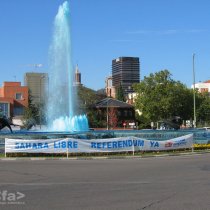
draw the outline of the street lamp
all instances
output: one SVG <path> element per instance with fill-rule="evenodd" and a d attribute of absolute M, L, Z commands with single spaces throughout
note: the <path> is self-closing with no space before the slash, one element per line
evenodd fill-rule
<path fill-rule="evenodd" d="M 195 92 L 195 70 L 194 65 L 195 67 L 194 62 L 195 58 L 195 54 L 193 52 L 193 93 L 194 107 L 194 128 L 196 128 L 196 107 Z"/>
<path fill-rule="evenodd" d="M 107 112 L 107 130 L 109 130 L 109 120 L 108 107 L 109 98 L 107 98 L 107 108 L 106 106 L 107 110 L 106 109 Z"/>
<path fill-rule="evenodd" d="M 42 122 L 42 109 L 41 105 L 42 99 L 41 101 L 42 97 L 42 91 L 43 87 L 42 89 L 43 84 L 42 83 L 42 79 L 46 79 L 46 75 L 41 75 L 40 80 L 40 99 L 39 103 L 40 101 L 39 112 L 39 117 L 40 131 L 42 126 L 41 124 Z"/>

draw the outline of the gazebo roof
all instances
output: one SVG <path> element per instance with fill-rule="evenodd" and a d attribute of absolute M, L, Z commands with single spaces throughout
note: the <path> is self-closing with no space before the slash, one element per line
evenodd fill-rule
<path fill-rule="evenodd" d="M 108 107 L 119 108 L 133 108 L 133 106 L 129 104 L 122 101 L 117 100 L 112 98 L 107 98 L 103 99 L 100 101 L 92 105 L 92 107 L 101 108 L 106 108 L 108 105 Z"/>

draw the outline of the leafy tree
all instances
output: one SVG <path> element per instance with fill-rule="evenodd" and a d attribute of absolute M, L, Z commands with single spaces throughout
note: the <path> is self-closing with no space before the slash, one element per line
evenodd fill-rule
<path fill-rule="evenodd" d="M 105 114 L 107 113 L 104 113 L 99 110 L 90 110 L 89 112 L 88 110 L 88 115 L 89 125 L 90 127 L 99 128 L 106 127 L 106 116 Z"/>
<path fill-rule="evenodd" d="M 146 116 L 142 114 L 143 115 L 136 114 L 135 118 L 136 118 L 137 123 L 138 121 L 138 128 L 141 129 L 150 128 L 151 126 L 151 120 L 147 118 L 146 117 Z"/>
<path fill-rule="evenodd" d="M 136 109 L 142 112 L 145 119 L 155 122 L 165 119 L 169 119 L 175 116 L 180 116 L 183 120 L 187 120 L 191 118 L 193 109 L 193 92 L 180 82 L 178 81 L 174 81 L 171 77 L 171 73 L 167 70 L 163 70 L 156 73 L 151 73 L 148 77 L 144 77 L 144 80 L 137 84 L 134 84 L 133 89 L 139 94 L 135 102 Z"/>
<path fill-rule="evenodd" d="M 104 98 L 106 98 L 106 96 L 102 91 L 102 93 L 91 89 L 83 86 L 79 86 L 77 89 L 77 98 L 79 106 L 78 108 L 77 106 L 78 112 L 82 113 L 85 112 L 85 113 L 89 110 L 89 106 Z"/>
<path fill-rule="evenodd" d="M 78 101 L 77 114 L 87 114 L 90 128 L 91 127 L 104 127 L 105 122 L 104 119 L 102 119 L 98 118 L 99 114 L 97 111 L 95 112 L 92 110 L 91 105 L 102 99 L 106 98 L 106 96 L 102 90 L 98 91 L 93 90 L 89 88 L 83 86 L 79 86 L 77 90 L 77 99 Z M 101 120 L 98 120 L 99 119 Z"/>
<path fill-rule="evenodd" d="M 122 101 L 126 102 L 125 101 L 125 98 L 123 89 L 121 83 L 119 87 L 117 87 L 116 94 L 116 99 Z"/>
<path fill-rule="evenodd" d="M 199 93 L 201 94 L 197 94 L 196 100 L 197 106 L 196 112 L 197 120 L 198 124 L 200 124 L 200 126 L 206 126 L 206 124 L 210 124 L 210 98 L 208 93 Z"/>
<path fill-rule="evenodd" d="M 28 102 L 28 107 L 24 109 L 23 119 L 24 123 L 25 128 L 26 127 L 30 124 L 36 124 L 38 122 L 39 118 L 39 107 L 34 104 L 33 102 L 33 98 L 29 89 Z"/>

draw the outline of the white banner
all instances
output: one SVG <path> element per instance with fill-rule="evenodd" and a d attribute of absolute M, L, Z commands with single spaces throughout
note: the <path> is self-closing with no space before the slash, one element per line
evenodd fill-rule
<path fill-rule="evenodd" d="M 127 137 L 104 139 L 93 139 L 89 140 L 69 138 L 61 139 L 46 139 L 48 140 L 43 139 L 33 140 L 15 139 L 11 139 L 5 138 L 5 153 L 77 153 L 112 152 L 135 151 L 148 151 L 171 150 L 185 148 L 191 148 L 193 143 L 193 134 L 187 135 L 175 138 L 165 141 L 148 140 L 136 137 Z"/>

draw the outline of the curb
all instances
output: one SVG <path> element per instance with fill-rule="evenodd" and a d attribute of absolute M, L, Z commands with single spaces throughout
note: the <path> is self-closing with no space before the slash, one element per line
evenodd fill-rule
<path fill-rule="evenodd" d="M 59 160 L 63 161 L 78 160 L 94 160 L 117 159 L 136 159 L 153 158 L 160 158 L 167 157 L 186 156 L 197 155 L 201 155 L 210 153 L 209 151 L 205 151 L 207 152 L 194 152 L 175 154 L 171 154 L 153 155 L 143 156 L 139 155 L 135 156 L 110 156 L 86 157 L 72 157 L 66 158 L 68 157 L 57 158 L 39 157 L 10 157 L 0 158 L 0 161 L 9 161 L 26 160 L 36 161 L 45 160 Z"/>

